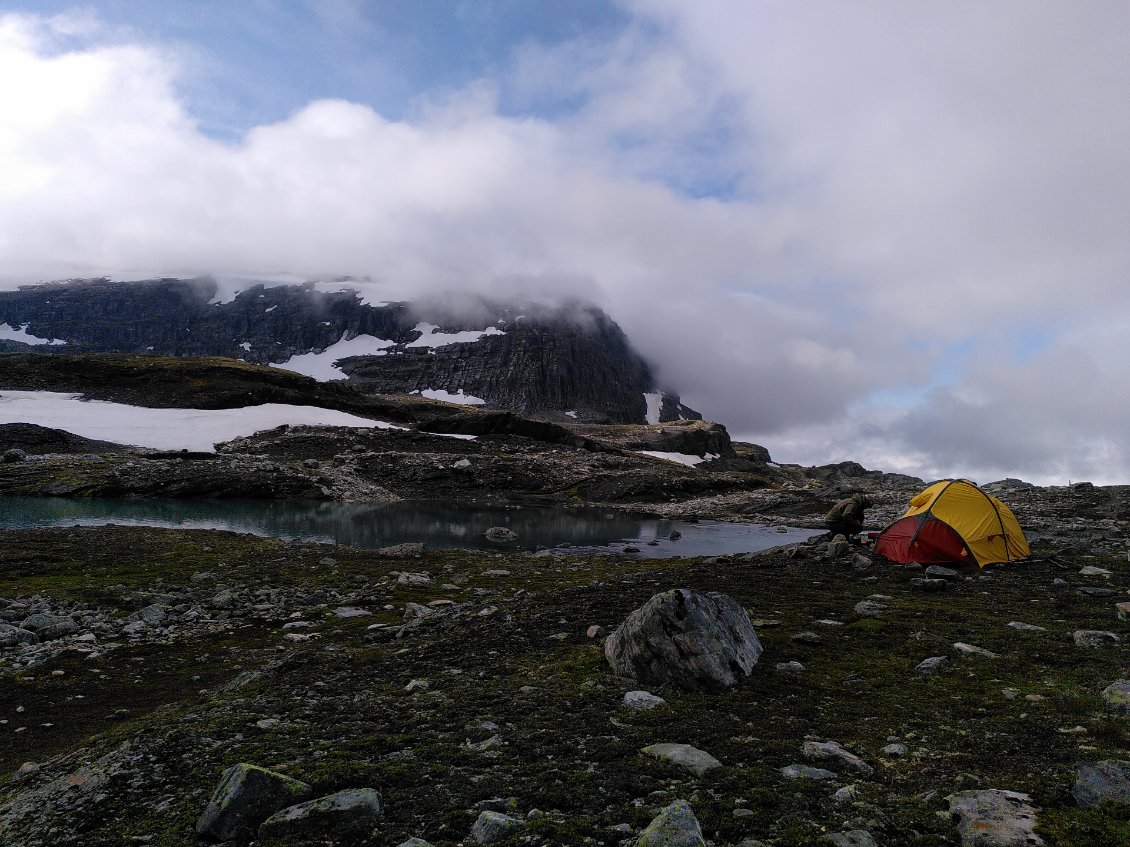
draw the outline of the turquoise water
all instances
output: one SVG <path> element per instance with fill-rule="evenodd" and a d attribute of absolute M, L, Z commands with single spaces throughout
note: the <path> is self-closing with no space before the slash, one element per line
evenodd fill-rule
<path fill-rule="evenodd" d="M 0 497 L 0 529 L 110 524 L 226 530 L 265 536 L 374 548 L 409 542 L 421 542 L 434 549 L 529 550 L 567 546 L 573 551 L 616 551 L 629 544 L 640 548 L 640 557 L 659 558 L 751 552 L 800 541 L 816 533 L 811 530 L 716 522 L 691 523 L 601 510 L 534 507 L 477 507 L 473 505 L 421 502 L 382 504 L 297 501 L 142 500 Z M 507 527 L 519 535 L 516 542 L 496 543 L 485 540 L 484 531 L 493 526 Z M 668 539 L 674 529 L 683 535 L 676 542 Z"/>

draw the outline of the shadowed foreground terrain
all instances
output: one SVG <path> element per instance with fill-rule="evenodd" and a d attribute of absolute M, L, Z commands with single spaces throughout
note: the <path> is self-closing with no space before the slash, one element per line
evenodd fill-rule
<path fill-rule="evenodd" d="M 17 647 L 0 650 L 0 843 L 7 845 L 196 845 L 195 823 L 225 768 L 240 761 L 261 765 L 310 783 L 319 796 L 347 787 L 375 787 L 387 806 L 372 844 L 396 845 L 413 835 L 439 846 L 465 842 L 483 801 L 527 821 L 510 844 L 632 844 L 658 810 L 678 797 L 689 800 L 711 844 L 818 845 L 825 834 L 866 828 L 880 845 L 958 844 L 944 797 L 963 788 L 1001 788 L 1031 794 L 1046 843 L 1064 845 L 1130 844 L 1127 807 L 1078 808 L 1069 794 L 1080 762 L 1130 757 L 1130 717 L 1114 713 L 1099 693 L 1128 674 L 1124 643 L 1102 649 L 1075 646 L 1074 630 L 1128 631 L 1115 612 L 1130 580 L 1126 556 L 1038 547 L 1033 561 L 963 575 L 938 594 L 910 583 L 922 573 L 879 562 L 792 557 L 785 551 L 729 558 L 652 561 L 427 551 L 417 556 L 207 532 L 111 527 L 2 533 L 0 616 L 12 621 L 36 609 L 72 617 L 80 628 L 29 660 Z M 749 679 L 725 694 L 666 695 L 666 706 L 635 712 L 622 704 L 624 692 L 646 686 L 613 677 L 590 625 L 612 629 L 653 594 L 676 586 L 731 594 L 747 609 L 765 650 Z M 779 769 L 800 762 L 804 740 L 838 741 L 874 767 L 870 777 L 824 762 L 837 776 L 825 781 L 788 780 Z M 700 778 L 639 752 L 658 741 L 689 743 L 723 763 Z M 915 670 L 923 658 L 950 657 L 936 674 Z M 960 652 L 959 641 L 995 653 L 996 658 Z M 862 614 L 854 607 L 870 597 L 886 608 Z M 835 790 L 855 784 L 856 798 L 834 802 Z M 1112 575 L 1079 575 L 1088 564 Z M 1012 621 L 1044 629 L 1017 630 Z M 793 660 L 804 670 L 777 668 Z"/>

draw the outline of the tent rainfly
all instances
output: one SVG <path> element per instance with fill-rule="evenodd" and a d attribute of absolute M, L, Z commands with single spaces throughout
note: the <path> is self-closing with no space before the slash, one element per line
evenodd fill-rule
<path fill-rule="evenodd" d="M 909 509 L 881 533 L 876 540 L 875 553 L 895 562 L 933 564 L 957 562 L 984 566 L 988 564 L 1013 561 L 1030 555 L 1029 545 L 1014 515 L 1007 505 L 966 480 L 942 480 L 932 484 L 910 500 Z"/>

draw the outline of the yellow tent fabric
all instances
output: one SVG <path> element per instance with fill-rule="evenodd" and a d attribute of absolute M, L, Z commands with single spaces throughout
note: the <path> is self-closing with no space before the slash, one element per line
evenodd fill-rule
<path fill-rule="evenodd" d="M 888 528 L 892 533 L 892 550 L 898 535 L 903 535 L 912 528 L 915 538 L 921 534 L 924 523 L 931 518 L 943 522 L 957 534 L 967 551 L 960 554 L 966 561 L 971 555 L 982 568 L 987 564 L 1013 561 L 1031 555 L 1030 548 L 1015 516 L 1008 506 L 967 480 L 942 480 L 932 484 L 910 500 L 909 507 L 902 517 Z M 881 553 L 882 536 L 876 549 Z M 920 516 L 917 521 L 905 521 Z M 915 546 L 911 537 L 909 546 Z"/>

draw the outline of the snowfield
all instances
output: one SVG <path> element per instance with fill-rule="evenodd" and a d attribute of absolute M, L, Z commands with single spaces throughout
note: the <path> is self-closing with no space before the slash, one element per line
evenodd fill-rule
<path fill-rule="evenodd" d="M 459 389 L 456 393 L 453 394 L 445 390 L 435 389 L 424 389 L 411 392 L 413 394 L 419 395 L 426 398 L 464 405 L 483 405 L 487 402 L 483 399 L 472 395 L 465 394 L 463 389 Z"/>
<path fill-rule="evenodd" d="M 422 333 L 421 337 L 403 346 L 410 348 L 436 348 L 452 344 L 476 342 L 489 335 L 503 335 L 507 333 L 493 326 L 488 327 L 481 331 L 464 331 L 453 333 L 444 333 L 436 332 L 437 326 L 422 322 L 416 325 L 413 329 Z"/>
<path fill-rule="evenodd" d="M 310 353 L 293 356 L 285 362 L 270 366 L 310 376 L 320 381 L 346 380 L 347 376 L 334 363 L 343 358 L 362 355 L 377 356 L 387 355 L 386 348 L 394 346 L 395 342 L 368 335 L 359 335 L 347 340 L 343 338 L 320 353 Z"/>
<path fill-rule="evenodd" d="M 641 450 L 635 452 L 655 458 L 676 462 L 690 466 L 695 466 L 703 462 L 719 458 L 720 454 L 707 453 L 703 456 L 683 453 Z"/>
<path fill-rule="evenodd" d="M 647 424 L 652 425 L 660 423 L 663 394 L 660 392 L 644 393 L 644 397 L 646 405 L 646 414 L 645 419 Z"/>
<path fill-rule="evenodd" d="M 66 345 L 67 341 L 58 339 L 45 339 L 34 336 L 26 332 L 28 324 L 16 327 L 13 327 L 6 323 L 0 323 L 0 339 L 18 341 L 26 344 L 35 345 Z"/>
<path fill-rule="evenodd" d="M 206 410 L 171 408 L 154 409 L 102 401 L 83 401 L 78 394 L 32 391 L 1 391 L 0 396 L 0 423 L 26 423 L 65 430 L 86 438 L 157 449 L 213 452 L 215 444 L 283 425 L 323 425 L 367 428 L 404 429 L 390 424 L 324 408 L 281 404 L 270 404 L 223 410 Z"/>

